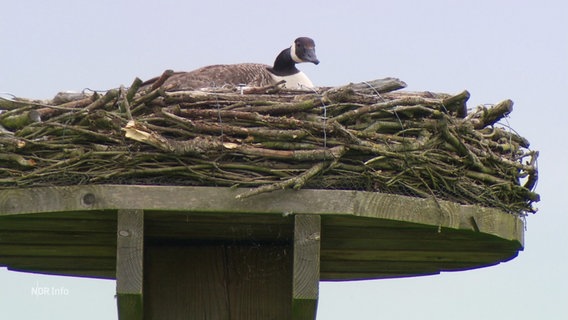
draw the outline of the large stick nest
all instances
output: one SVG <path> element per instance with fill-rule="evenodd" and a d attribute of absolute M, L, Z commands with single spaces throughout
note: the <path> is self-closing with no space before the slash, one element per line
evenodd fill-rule
<path fill-rule="evenodd" d="M 467 90 L 456 95 L 394 91 L 405 86 L 398 79 L 385 79 L 333 88 L 319 88 L 313 91 L 286 91 L 275 88 L 258 88 L 243 91 L 238 88 L 220 88 L 196 91 L 172 91 L 161 86 L 167 74 L 152 85 L 141 86 L 139 78 L 130 87 L 111 90 L 103 94 L 60 94 L 50 101 L 34 101 L 17 98 L 0 100 L 0 188 L 87 184 L 133 184 L 249 187 L 249 192 L 240 193 L 239 198 L 283 188 L 312 188 L 362 190 L 438 199 L 498 208 L 519 215 L 536 211 L 532 204 L 540 199 L 533 191 L 537 181 L 536 151 L 530 151 L 528 141 L 511 130 L 494 124 L 512 111 L 512 101 L 506 100 L 490 107 L 484 106 L 467 113 L 466 102 L 469 97 Z"/>

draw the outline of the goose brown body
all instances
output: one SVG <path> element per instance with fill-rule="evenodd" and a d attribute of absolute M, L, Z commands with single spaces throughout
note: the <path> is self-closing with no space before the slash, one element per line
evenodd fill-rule
<path fill-rule="evenodd" d="M 273 67 L 265 64 L 253 63 L 227 64 L 221 65 L 211 65 L 187 72 L 177 72 L 165 81 L 164 86 L 173 91 L 198 89 L 209 87 L 222 87 L 228 85 L 236 86 L 241 85 L 249 87 L 259 87 L 273 85 L 283 80 L 285 81 L 284 87 L 293 88 L 313 87 L 311 80 L 302 72 L 295 67 L 296 63 L 310 62 L 318 65 L 319 61 L 316 56 L 315 51 L 315 43 L 311 38 L 301 37 L 295 40 L 292 46 L 281 51 L 276 58 Z M 143 84 L 150 85 L 159 78 L 154 78 Z"/>
<path fill-rule="evenodd" d="M 180 72 L 173 75 L 163 84 L 168 87 L 172 87 L 176 90 L 185 90 L 209 87 L 222 87 L 228 85 L 242 85 L 254 87 L 266 86 L 274 83 L 274 79 L 268 71 L 269 66 L 264 64 L 252 63 L 242 63 L 240 64 L 216 65 L 207 66 L 188 72 Z"/>

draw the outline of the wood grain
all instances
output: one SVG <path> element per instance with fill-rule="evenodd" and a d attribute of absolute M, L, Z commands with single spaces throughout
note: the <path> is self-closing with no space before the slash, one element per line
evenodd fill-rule
<path fill-rule="evenodd" d="M 317 305 L 319 293 L 320 266 L 321 218 L 317 215 L 295 215 L 294 226 L 293 293 L 292 309 L 293 319 L 315 319 L 317 311 Z"/>
<path fill-rule="evenodd" d="M 146 319 L 174 320 L 183 319 L 290 319 L 291 283 L 291 247 L 286 245 L 206 244 L 187 245 L 149 246 L 147 250 L 144 305 L 144 312 Z"/>
<path fill-rule="evenodd" d="M 144 232 L 144 212 L 140 210 L 123 209 L 118 211 L 117 216 L 118 223 L 117 228 L 116 276 L 117 280 L 117 298 L 119 319 L 124 320 L 128 320 L 143 319 L 143 307 L 142 303 L 143 283 Z"/>
<path fill-rule="evenodd" d="M 248 189 L 239 189 L 204 187 L 179 187 L 92 185 L 84 186 L 2 190 L 0 195 L 0 264 L 11 269 L 51 274 L 67 274 L 76 276 L 116 278 L 115 266 L 117 237 L 117 211 L 123 209 L 144 210 L 145 239 L 152 242 L 191 244 L 202 242 L 215 243 L 261 243 L 290 244 L 294 242 L 296 216 L 321 215 L 321 248 L 320 279 L 326 281 L 393 277 L 435 274 L 444 271 L 478 268 L 513 259 L 523 247 L 524 223 L 517 217 L 495 209 L 378 193 L 336 190 L 286 190 L 258 195 L 249 199 L 238 200 L 234 197 Z"/>

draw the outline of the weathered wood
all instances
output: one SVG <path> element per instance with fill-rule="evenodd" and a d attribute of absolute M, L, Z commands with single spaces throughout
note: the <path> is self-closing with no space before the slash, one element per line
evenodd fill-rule
<path fill-rule="evenodd" d="M 148 245 L 146 249 L 144 284 L 144 309 L 145 319 L 161 319 L 165 320 L 190 319 L 229 319 L 227 295 L 225 289 L 225 271 L 223 265 L 224 252 L 222 247 L 206 246 L 199 247 L 179 246 L 154 246 Z"/>
<path fill-rule="evenodd" d="M 21 167 L 29 167 L 27 168 L 33 167 L 37 164 L 36 163 L 33 159 L 26 159 L 26 158 L 16 154 L 6 153 L 0 153 L 0 161 L 14 163 Z"/>
<path fill-rule="evenodd" d="M 117 209 L 144 209 L 145 238 L 150 242 L 181 243 L 238 243 L 252 241 L 259 243 L 293 243 L 295 215 L 321 215 L 321 264 L 320 277 L 321 281 L 395 277 L 434 274 L 447 270 L 460 270 L 480 267 L 512 259 L 522 250 L 524 226 L 522 219 L 498 210 L 474 206 L 465 206 L 450 202 L 375 193 L 337 190 L 285 190 L 256 196 L 251 199 L 236 200 L 235 196 L 249 189 L 199 187 L 90 185 L 85 186 L 3 190 L 0 195 L 0 263 L 14 270 L 108 278 L 116 278 L 113 266 L 108 267 L 116 257 Z M 93 263 L 91 268 L 81 259 L 101 259 L 101 263 Z M 51 256 L 42 263 L 40 257 Z M 389 269 L 393 263 L 398 263 L 395 269 Z M 357 267 L 366 260 L 365 268 Z"/>
<path fill-rule="evenodd" d="M 276 190 L 283 189 L 291 185 L 296 186 L 293 188 L 297 189 L 301 188 L 308 179 L 313 176 L 323 171 L 325 168 L 330 166 L 330 163 L 323 162 L 316 165 L 310 169 L 306 171 L 301 175 L 283 181 L 268 185 L 263 186 L 241 194 L 237 195 L 237 199 L 242 199 L 258 194 L 263 193 L 267 191 L 272 191 Z M 345 152 L 345 148 L 340 148 L 344 150 L 340 152 L 341 154 Z"/>
<path fill-rule="evenodd" d="M 35 110 L 30 110 L 20 114 L 0 119 L 0 124 L 6 128 L 12 130 L 19 129 L 31 123 L 37 122 L 41 122 L 41 118 L 39 112 Z"/>
<path fill-rule="evenodd" d="M 19 100 L 15 99 L 13 100 L 0 97 L 0 108 L 4 110 L 11 110 L 21 108 L 22 106 L 26 106 L 33 101 L 25 100 Z"/>
<path fill-rule="evenodd" d="M 148 80 L 141 83 L 140 86 L 148 86 L 150 87 L 146 90 L 148 91 L 152 91 L 157 89 L 164 84 L 165 81 L 170 77 L 175 74 L 177 73 L 170 69 L 167 70 L 166 70 L 158 77 L 153 78 Z"/>
<path fill-rule="evenodd" d="M 386 78 L 384 79 L 379 79 L 357 83 L 351 83 L 347 85 L 329 89 L 325 91 L 325 96 L 328 101 L 340 102 L 349 101 L 353 102 L 366 101 L 371 101 L 368 99 L 361 97 L 361 94 L 378 96 L 382 93 L 390 92 L 407 87 L 405 82 L 395 78 Z"/>
<path fill-rule="evenodd" d="M 17 256 L 3 256 L 0 264 L 9 266 L 10 270 L 17 270 L 36 273 L 41 271 L 42 273 L 53 274 L 72 275 L 86 277 L 85 276 L 108 279 L 115 279 L 116 257 L 110 257 L 92 256 L 88 257 L 76 256 L 48 256 L 44 255 L 38 256 L 34 256 L 23 253 Z M 85 246 L 82 252 L 88 252 L 90 248 Z"/>
<path fill-rule="evenodd" d="M 292 249 L 289 244 L 267 243 L 254 243 L 250 245 L 227 245 L 227 255 L 228 285 L 228 289 L 231 315 L 229 319 L 255 319 L 259 320 L 268 319 L 291 319 L 291 312 L 290 301 L 292 301 Z"/>
<path fill-rule="evenodd" d="M 315 319 L 316 317 L 319 292 L 320 268 L 320 251 L 321 229 L 321 220 L 319 215 L 295 215 L 294 226 L 294 239 L 293 276 L 292 311 L 293 319 Z"/>
<path fill-rule="evenodd" d="M 369 94 L 373 94 L 389 92 L 405 88 L 408 85 L 403 81 L 396 78 L 392 78 L 388 77 L 383 79 L 378 79 L 352 84 L 346 86 L 356 91 L 362 93 Z"/>
<path fill-rule="evenodd" d="M 0 173 L 0 188 L 107 183 L 155 185 L 248 186 L 257 188 L 257 192 L 267 192 L 284 187 L 376 191 L 427 198 L 434 194 L 440 199 L 461 203 L 488 206 L 519 215 L 535 212 L 533 204 L 540 199 L 532 189 L 537 181 L 537 153 L 516 142 L 524 139 L 514 132 L 485 134 L 485 127 L 507 113 L 510 99 L 491 108 L 477 108 L 470 117 L 464 118 L 469 93 L 464 91 L 455 95 L 429 92 L 386 92 L 405 86 L 399 79 L 382 79 L 336 87 L 297 91 L 283 90 L 277 94 L 241 94 L 233 88 L 207 88 L 203 90 L 172 92 L 161 82 L 172 72 L 165 72 L 162 78 L 141 89 L 139 79 L 135 80 L 128 91 L 123 87 L 102 94 L 94 93 L 89 100 L 86 94 L 71 94 L 72 99 L 82 99 L 57 105 L 68 98 L 40 101 L 22 100 L 15 109 L 10 102 L 0 119 L 25 146 L 15 148 L 12 139 L 0 141 L 1 157 L 7 166 Z M 336 164 L 314 175 L 309 174 L 311 168 L 323 168 L 331 156 Z M 40 114 L 42 122 L 30 122 L 30 114 Z M 499 135 L 511 135 L 511 141 L 499 140 Z M 302 178 L 302 184 L 290 183 L 294 177 Z M 508 130 L 497 127 L 493 131 L 504 132 Z M 520 184 L 524 177 L 531 183 Z"/>
<path fill-rule="evenodd" d="M 481 107 L 482 112 L 472 114 L 472 120 L 474 128 L 481 129 L 489 125 L 493 125 L 504 117 L 511 113 L 513 110 L 513 101 L 508 99 L 500 102 L 491 108 Z"/>
<path fill-rule="evenodd" d="M 455 229 L 475 230 L 470 217 L 474 217 L 480 232 L 522 242 L 524 224 L 520 218 L 492 208 L 460 205 L 452 202 L 370 192 L 335 190 L 284 190 L 258 195 L 253 198 L 239 200 L 234 198 L 248 189 L 242 188 L 154 186 L 90 185 L 84 186 L 1 190 L 0 195 L 0 216 L 26 213 L 97 210 L 114 210 L 132 207 L 136 209 L 196 212 L 223 212 L 236 214 L 265 213 L 281 215 L 286 212 L 331 215 L 345 215 L 362 218 L 384 219 L 395 221 L 430 225 Z"/>
<path fill-rule="evenodd" d="M 290 247 L 286 245 L 265 245 L 259 244 L 192 244 L 188 245 L 174 244 L 148 247 L 145 265 L 145 282 L 144 309 L 145 319 L 175 320 L 182 319 L 290 319 L 291 279 Z"/>
<path fill-rule="evenodd" d="M 130 320 L 143 319 L 143 271 L 144 249 L 144 214 L 143 210 L 122 209 L 117 212 L 117 239 L 116 268 L 117 290 L 117 299 L 119 320 Z"/>
<path fill-rule="evenodd" d="M 260 242 L 286 242 L 291 241 L 293 225 L 291 225 L 292 217 L 285 217 L 277 215 L 267 215 L 251 214 L 247 215 L 215 214 L 196 215 L 194 214 L 179 214 L 171 215 L 152 213 L 148 213 L 147 215 L 145 234 L 148 239 L 189 240 L 200 241 L 248 241 L 252 240 Z"/>
<path fill-rule="evenodd" d="M 466 263 L 473 262 L 481 262 L 479 256 L 473 256 L 471 252 L 452 252 L 449 255 L 447 251 L 437 250 L 421 251 L 417 250 L 391 251 L 385 250 L 381 251 L 373 250 L 355 250 L 347 251 L 335 248 L 326 250 L 322 256 L 322 260 L 337 261 L 396 261 L 405 262 L 426 261 L 447 263 L 448 262 L 455 263 L 462 262 Z M 491 263 L 503 256 L 501 252 L 489 252 L 482 255 L 486 260 L 487 263 Z"/>
<path fill-rule="evenodd" d="M 68 245 L 63 246 L 61 245 L 51 245 L 47 244 L 41 245 L 26 245 L 24 246 L 12 244 L 8 245 L 0 245 L 0 252 L 2 252 L 2 256 L 24 256 L 28 255 L 39 256 L 66 257 L 71 256 L 96 257 L 108 258 L 115 256 L 115 251 L 113 246 L 87 246 L 71 245 L 72 238 L 69 239 Z"/>

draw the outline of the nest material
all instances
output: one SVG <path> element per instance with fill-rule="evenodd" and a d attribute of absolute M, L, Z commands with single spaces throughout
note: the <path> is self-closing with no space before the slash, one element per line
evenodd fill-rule
<path fill-rule="evenodd" d="M 142 86 L 138 78 L 127 91 L 123 88 L 111 90 L 102 95 L 62 94 L 49 101 L 40 102 L 23 99 L 0 100 L 0 125 L 0 188 L 87 184 L 134 184 L 250 187 L 250 191 L 238 195 L 244 197 L 283 188 L 311 188 L 360 190 L 448 200 L 460 203 L 494 207 L 519 215 L 536 211 L 532 204 L 540 199 L 533 190 L 537 180 L 536 160 L 539 152 L 529 150 L 528 141 L 510 130 L 493 125 L 512 110 L 512 101 L 506 100 L 491 107 L 479 107 L 467 116 L 466 102 L 470 95 L 467 91 L 454 95 L 425 92 L 392 92 L 405 86 L 403 82 L 391 78 L 333 88 L 320 88 L 314 91 L 284 91 L 277 88 L 225 89 L 171 92 L 160 86 L 168 75 L 151 86 Z M 276 89 L 276 93 L 265 93 Z"/>

